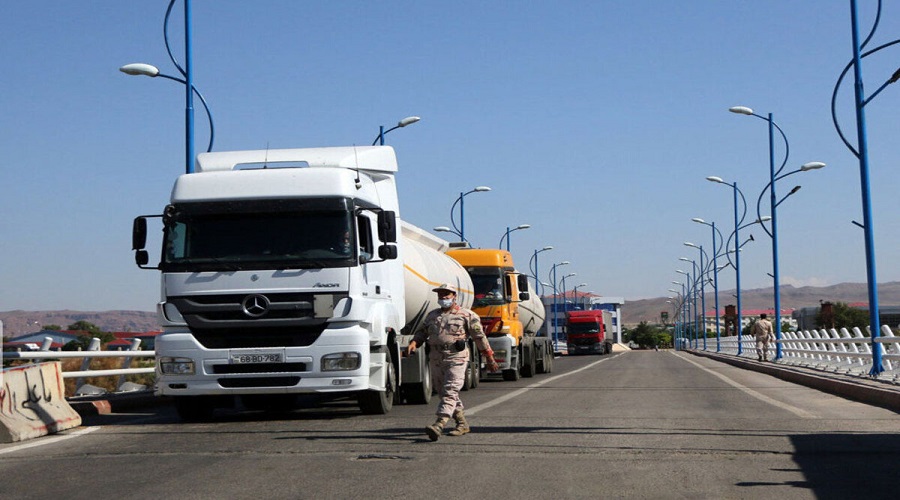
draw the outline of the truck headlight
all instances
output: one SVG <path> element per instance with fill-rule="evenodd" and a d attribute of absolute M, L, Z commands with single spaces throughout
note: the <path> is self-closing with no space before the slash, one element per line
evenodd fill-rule
<path fill-rule="evenodd" d="M 189 358 L 175 357 L 162 357 L 158 359 L 158 364 L 160 372 L 165 375 L 191 375 L 195 374 L 195 364 L 193 360 Z"/>
<path fill-rule="evenodd" d="M 342 353 L 335 353 L 326 355 L 321 358 L 321 369 L 323 372 L 332 371 L 349 371 L 359 369 L 361 365 L 361 355 L 357 352 L 346 352 Z"/>

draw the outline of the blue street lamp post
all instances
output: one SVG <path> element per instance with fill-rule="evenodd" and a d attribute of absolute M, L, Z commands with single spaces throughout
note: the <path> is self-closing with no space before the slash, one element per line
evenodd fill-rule
<path fill-rule="evenodd" d="M 578 303 L 577 288 L 587 286 L 587 283 L 581 283 L 573 286 L 573 309 L 577 310 L 578 308 Z"/>
<path fill-rule="evenodd" d="M 384 129 L 384 126 L 379 126 L 380 130 L 379 134 L 373 142 L 372 145 L 384 145 L 384 136 L 388 133 L 396 129 L 405 127 L 420 121 L 420 117 L 416 116 L 409 116 L 399 121 L 397 125 L 387 130 Z"/>
<path fill-rule="evenodd" d="M 720 341 L 721 337 L 718 286 L 717 241 L 716 237 L 718 232 L 719 239 L 723 239 L 721 233 L 716 229 L 715 222 L 709 223 L 700 218 L 693 218 L 692 221 L 702 224 L 710 226 L 712 229 L 713 253 L 712 251 L 713 259 L 712 265 L 713 267 L 713 280 L 714 290 L 715 314 L 717 347 L 716 352 L 720 352 Z"/>
<path fill-rule="evenodd" d="M 691 286 L 693 282 L 692 283 L 691 273 L 678 269 L 676 272 L 685 276 L 686 280 L 686 285 L 684 309 L 685 309 L 683 322 L 686 326 L 687 324 L 686 335 L 689 347 L 693 332 L 693 327 L 692 310 L 691 305 L 693 294 Z M 692 297 L 689 301 L 688 297 Z"/>
<path fill-rule="evenodd" d="M 698 267 L 696 261 L 683 257 L 678 260 L 692 263 L 692 268 L 693 272 L 692 279 L 692 301 L 693 313 L 692 317 L 694 333 L 693 334 L 694 347 L 695 349 L 699 348 L 698 342 L 700 333 L 700 328 L 699 319 L 701 314 L 698 304 L 699 293 L 698 289 L 698 285 L 701 281 L 700 275 L 698 273 Z"/>
<path fill-rule="evenodd" d="M 681 285 L 683 290 L 679 293 L 676 289 L 668 289 L 668 291 L 678 294 L 678 301 L 675 307 L 675 334 L 676 340 L 674 349 L 679 350 L 678 340 L 682 337 L 684 319 L 682 314 L 683 310 L 683 305 L 685 300 L 684 295 L 684 287 L 683 283 L 677 281 L 673 281 L 670 283 L 677 285 Z"/>
<path fill-rule="evenodd" d="M 700 253 L 700 292 L 701 302 L 700 317 L 701 333 L 703 337 L 703 350 L 707 350 L 706 320 L 705 315 L 706 311 L 705 300 L 705 285 L 707 278 L 708 268 L 710 263 L 708 257 L 704 251 L 702 245 L 698 245 L 685 241 L 683 245 L 699 249 Z M 704 258 L 706 258 L 706 265 L 704 265 Z"/>
<path fill-rule="evenodd" d="M 472 193 L 479 192 L 486 192 L 491 191 L 491 188 L 486 186 L 478 186 L 467 192 L 461 192 L 457 199 L 451 207 L 450 215 L 451 223 L 456 232 L 460 237 L 460 241 L 462 242 L 466 241 L 464 233 L 464 197 Z M 454 217 L 454 209 L 458 203 L 460 206 L 460 225 L 457 227 Z"/>
<path fill-rule="evenodd" d="M 746 214 L 746 200 L 743 194 L 738 187 L 737 182 L 731 183 L 725 182 L 722 178 L 714 176 L 708 176 L 707 180 L 729 186 L 733 188 L 734 212 L 734 220 L 735 260 L 734 264 L 736 280 L 737 317 L 735 326 L 738 339 L 738 356 L 742 356 L 742 310 L 740 280 L 740 250 L 739 231 L 740 225 L 743 221 Z M 738 213 L 738 194 L 743 201 L 743 213 L 739 220 Z"/>
<path fill-rule="evenodd" d="M 168 75 L 162 73 L 154 66 L 142 63 L 126 64 L 118 69 L 125 74 L 134 76 L 139 75 L 153 78 L 158 77 L 178 82 L 187 86 L 187 80 L 180 78 Z M 210 131 L 210 136 L 207 149 L 207 152 L 212 151 L 214 140 L 214 125 L 210 110 L 205 99 L 197 89 L 193 87 L 193 92 L 197 95 L 205 109 L 208 119 L 208 123 Z M 194 147 L 194 138 L 192 122 L 186 139 L 190 151 L 188 154 L 193 155 Z M 189 157 L 185 173 L 193 173 L 193 163 Z"/>
<path fill-rule="evenodd" d="M 529 268 L 535 280 L 535 291 L 539 296 L 543 296 L 543 283 L 539 281 L 538 274 L 538 254 L 542 252 L 552 250 L 554 246 L 546 246 L 539 250 L 536 248 L 529 262 Z"/>
<path fill-rule="evenodd" d="M 164 21 L 164 41 L 170 58 L 179 72 L 183 75 L 184 79 L 161 74 L 155 67 L 144 64 L 131 64 L 121 67 L 120 71 L 132 75 L 160 76 L 185 84 L 185 135 L 186 173 L 193 173 L 195 152 L 194 139 L 194 119 L 193 96 L 195 92 L 200 96 L 193 83 L 192 34 L 192 17 L 191 0 L 184 0 L 185 44 L 185 68 L 180 66 L 170 50 L 168 39 L 168 22 L 175 0 L 171 0 L 168 6 Z M 201 100 L 206 108 L 210 123 L 210 141 L 209 152 L 212 147 L 212 119 L 205 101 L 201 95 Z"/>
<path fill-rule="evenodd" d="M 561 284 L 563 299 L 563 310 L 564 314 L 568 312 L 567 292 L 565 282 L 566 278 L 576 276 L 576 273 L 571 273 L 564 275 L 561 279 Z"/>
<path fill-rule="evenodd" d="M 554 293 L 553 306 L 553 315 L 552 315 L 554 351 L 558 353 L 558 331 L 557 327 L 558 323 L 558 297 L 559 295 L 557 287 L 557 278 L 556 267 L 564 265 L 568 265 L 570 261 L 561 261 L 563 262 L 553 264 L 548 279 L 552 274 L 551 282 Z"/>
<path fill-rule="evenodd" d="M 838 79 L 833 92 L 831 109 L 834 125 L 843 142 L 859 160 L 859 165 L 863 219 L 863 224 L 853 222 L 864 230 L 867 283 L 872 359 L 873 363 L 870 372 L 870 376 L 876 376 L 883 372 L 882 347 L 878 340 L 881 334 L 879 301 L 877 287 L 873 217 L 871 198 L 865 107 L 890 84 L 900 81 L 900 70 L 895 71 L 893 75 L 872 94 L 867 99 L 864 89 L 861 64 L 863 58 L 900 42 L 895 40 L 863 53 L 861 51 L 869 42 L 876 31 L 881 12 L 881 1 L 878 2 L 878 11 L 871 31 L 865 41 L 860 40 L 857 0 L 851 0 L 851 12 L 853 55 L 852 60 L 845 68 Z M 845 137 L 838 123 L 835 106 L 837 94 L 844 76 L 852 65 L 854 72 L 854 99 L 857 130 L 857 148 L 853 147 Z"/>
<path fill-rule="evenodd" d="M 506 240 L 506 250 L 510 252 L 510 239 L 509 237 L 510 233 L 519 230 L 523 230 L 532 227 L 528 224 L 520 224 L 520 225 L 512 229 L 508 226 L 505 233 L 501 238 L 499 243 L 498 248 L 502 249 L 504 240 Z"/>
<path fill-rule="evenodd" d="M 730 112 L 756 117 L 768 122 L 769 162 L 770 181 L 767 187 L 770 194 L 770 204 L 771 232 L 763 226 L 772 241 L 774 312 L 775 316 L 774 327 L 776 342 L 776 360 L 782 359 L 782 346 L 780 288 L 780 270 L 778 254 L 777 206 L 781 203 L 777 200 L 776 191 L 776 181 L 793 173 L 825 167 L 825 163 L 817 162 L 811 162 L 806 164 L 798 170 L 778 177 L 788 161 L 789 153 L 789 144 L 786 136 L 781 128 L 774 122 L 772 112 L 765 117 L 755 113 L 750 107 L 736 106 L 729 109 Z M 775 164 L 774 141 L 774 132 L 777 128 L 785 144 L 785 157 L 780 167 L 776 170 Z M 799 189 L 798 185 L 788 196 L 793 194 Z M 760 202 L 766 189 L 760 194 Z M 759 201 L 757 207 L 757 214 L 759 217 Z"/>

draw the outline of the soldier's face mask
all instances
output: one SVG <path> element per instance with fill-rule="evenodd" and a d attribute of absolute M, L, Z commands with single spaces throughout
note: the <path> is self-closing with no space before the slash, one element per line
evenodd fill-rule
<path fill-rule="evenodd" d="M 454 302 L 452 298 L 442 298 L 438 300 L 438 302 L 439 306 L 443 309 L 447 309 L 451 307 L 453 303 Z"/>

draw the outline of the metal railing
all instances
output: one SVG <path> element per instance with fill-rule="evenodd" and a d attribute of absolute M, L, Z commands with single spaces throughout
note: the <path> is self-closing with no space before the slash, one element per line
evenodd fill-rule
<path fill-rule="evenodd" d="M 64 379 L 76 378 L 76 396 L 85 384 L 84 378 L 93 377 L 119 376 L 116 386 L 121 390 L 126 381 L 125 379 L 127 375 L 155 373 L 155 367 L 131 368 L 131 364 L 135 358 L 155 358 L 155 351 L 146 351 L 140 350 L 141 339 L 134 339 L 129 347 L 124 350 L 100 350 L 101 341 L 97 338 L 92 339 L 87 350 L 71 351 L 51 350 L 52 339 L 47 336 L 38 351 L 24 351 L 2 352 L 3 360 L 10 359 L 32 360 L 36 362 L 47 359 L 62 359 L 79 358 L 83 359 L 80 369 L 76 370 L 63 371 L 62 375 Z M 122 368 L 93 370 L 90 369 L 91 360 L 97 358 L 123 358 Z"/>
<path fill-rule="evenodd" d="M 862 376 L 869 376 L 872 365 L 872 339 L 855 326 L 850 332 L 845 328 L 837 329 L 808 330 L 782 333 L 782 358 L 776 362 L 782 364 L 812 368 L 828 372 Z M 889 326 L 881 325 L 881 336 L 875 340 L 881 354 L 884 370 L 877 378 L 900 383 L 900 337 L 896 336 Z M 737 356 L 738 341 L 742 343 L 742 357 L 752 358 L 756 356 L 756 341 L 753 335 L 742 335 L 739 341 L 737 337 L 722 337 L 720 341 L 720 352 Z M 770 360 L 774 355 L 774 346 L 769 347 Z M 715 350 L 714 340 L 707 350 Z"/>

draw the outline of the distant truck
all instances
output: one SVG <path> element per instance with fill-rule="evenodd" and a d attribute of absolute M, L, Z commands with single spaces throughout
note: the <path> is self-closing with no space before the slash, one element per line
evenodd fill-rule
<path fill-rule="evenodd" d="M 544 321 L 545 309 L 538 296 L 530 292 L 527 276 L 516 271 L 511 254 L 506 250 L 488 249 L 455 248 L 445 252 L 466 269 L 473 283 L 474 291 L 473 311 L 480 316 L 483 327 L 500 368 L 503 380 L 518 380 L 520 376 L 531 377 L 538 373 L 548 373 L 552 370 L 553 350 L 551 338 L 535 336 Z"/>
<path fill-rule="evenodd" d="M 567 348 L 569 354 L 589 353 L 604 354 L 610 352 L 610 342 L 606 338 L 606 332 L 611 328 L 611 312 L 603 310 L 587 310 L 585 311 L 569 311 L 566 315 L 566 322 Z"/>

